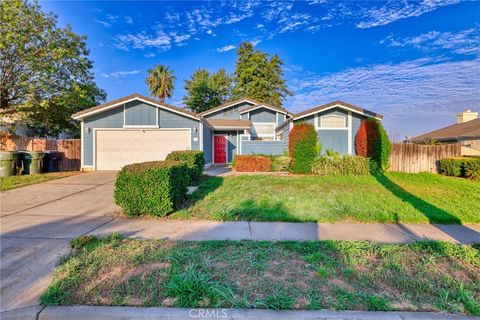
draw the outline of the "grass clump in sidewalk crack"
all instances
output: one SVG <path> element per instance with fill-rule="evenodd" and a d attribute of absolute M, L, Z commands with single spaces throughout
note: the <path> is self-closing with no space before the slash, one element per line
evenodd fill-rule
<path fill-rule="evenodd" d="M 278 310 L 326 309 L 353 310 L 363 310 L 440 311 L 463 314 L 480 315 L 480 245 L 458 245 L 441 242 L 422 242 L 397 245 L 375 244 L 367 242 L 327 241 L 286 242 L 220 241 L 189 242 L 179 241 L 126 239 L 115 234 L 103 238 L 87 237 L 72 240 L 72 253 L 55 272 L 53 281 L 40 299 L 43 305 L 121 305 L 140 306 L 262 308 Z"/>

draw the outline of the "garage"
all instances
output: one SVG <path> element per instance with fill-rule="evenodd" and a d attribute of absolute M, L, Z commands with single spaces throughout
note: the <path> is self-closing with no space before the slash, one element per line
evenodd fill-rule
<path fill-rule="evenodd" d="M 190 129 L 137 129 L 103 130 L 97 129 L 95 136 L 95 145 L 94 149 L 95 153 L 95 170 L 119 170 L 122 166 L 133 163 L 149 161 L 164 160 L 170 151 L 191 149 L 191 134 Z"/>

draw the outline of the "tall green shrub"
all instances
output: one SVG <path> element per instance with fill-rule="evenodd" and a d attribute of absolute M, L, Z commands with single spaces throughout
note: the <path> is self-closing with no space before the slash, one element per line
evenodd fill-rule
<path fill-rule="evenodd" d="M 355 141 L 357 155 L 370 158 L 376 162 L 381 170 L 387 170 L 389 165 L 389 158 L 392 147 L 388 136 L 381 122 L 375 119 L 370 118 L 363 121 L 357 133 Z"/>
<path fill-rule="evenodd" d="M 312 164 L 317 154 L 318 146 L 317 134 L 313 125 L 306 123 L 295 124 L 289 134 L 289 147 L 290 157 L 292 158 L 291 171 L 297 173 L 310 173 Z"/>
<path fill-rule="evenodd" d="M 190 171 L 190 178 L 192 183 L 197 183 L 203 173 L 205 164 L 204 152 L 195 150 L 185 150 L 181 151 L 173 151 L 167 155 L 166 160 L 179 161 L 185 161 Z"/>
<path fill-rule="evenodd" d="M 185 196 L 189 182 L 189 169 L 186 163 L 182 161 L 152 161 L 124 166 L 118 174 L 117 179 L 115 183 L 114 196 L 115 203 L 121 207 L 126 215 L 131 216 L 138 216 L 144 214 L 155 216 L 164 216 L 172 211 L 180 205 Z"/>
<path fill-rule="evenodd" d="M 372 159 L 377 162 L 380 168 L 384 171 L 388 169 L 389 165 L 389 157 L 391 152 L 392 146 L 388 136 L 381 122 L 377 121 L 377 140 L 375 141 Z"/>
<path fill-rule="evenodd" d="M 462 175 L 463 159 L 461 158 L 444 158 L 440 160 L 440 172 L 446 175 L 459 177 Z"/>

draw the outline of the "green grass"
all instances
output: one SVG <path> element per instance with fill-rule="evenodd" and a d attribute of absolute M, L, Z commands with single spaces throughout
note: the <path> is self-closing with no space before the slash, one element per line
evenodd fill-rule
<path fill-rule="evenodd" d="M 57 172 L 40 174 L 22 175 L 18 175 L 0 178 L 0 191 L 4 191 L 30 185 L 57 179 L 79 174 L 81 172 L 75 171 L 70 171 L 68 172 Z"/>
<path fill-rule="evenodd" d="M 480 246 L 458 245 L 440 242 L 421 242 L 398 245 L 376 244 L 365 242 L 325 241 L 290 242 L 216 241 L 192 242 L 156 240 L 123 239 L 116 234 L 104 238 L 86 237 L 72 241 L 72 255 L 64 260 L 54 275 L 53 281 L 41 298 L 43 305 L 137 305 L 144 306 L 266 308 L 275 310 L 296 309 L 330 309 L 426 311 L 444 311 L 454 313 L 480 315 Z"/>
<path fill-rule="evenodd" d="M 393 223 L 397 222 L 412 223 L 442 223 L 447 224 L 480 223 L 480 182 L 425 173 L 420 174 L 390 173 L 383 176 L 322 176 L 288 176 L 254 175 L 230 177 L 212 177 L 203 181 L 199 188 L 181 210 L 174 212 L 170 217 L 176 219 L 243 220 L 260 221 L 288 221 L 299 222 L 303 221 L 330 222 L 344 221 Z"/>

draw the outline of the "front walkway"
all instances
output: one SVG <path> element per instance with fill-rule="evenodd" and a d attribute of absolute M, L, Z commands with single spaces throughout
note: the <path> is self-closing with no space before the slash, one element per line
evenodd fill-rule
<path fill-rule="evenodd" d="M 271 241 L 294 240 L 327 240 L 370 241 L 382 243 L 405 243 L 424 240 L 435 240 L 466 244 L 480 243 L 480 225 L 446 225 L 424 224 L 390 224 L 376 223 L 370 224 L 348 223 L 300 223 L 278 222 L 251 222 L 237 221 L 233 222 L 177 220 L 157 220 L 147 219 L 143 220 L 118 218 L 88 233 L 92 235 L 100 236 L 116 232 L 129 237 L 148 239 L 163 239 L 196 241 L 211 240 L 262 240 Z"/>

